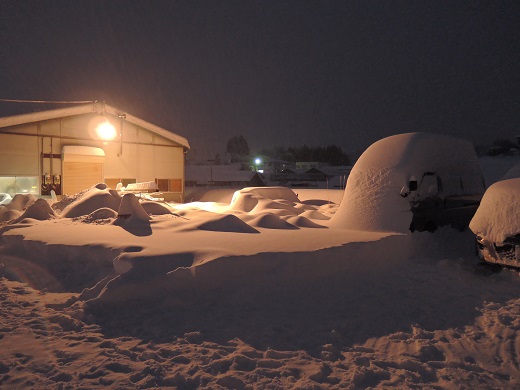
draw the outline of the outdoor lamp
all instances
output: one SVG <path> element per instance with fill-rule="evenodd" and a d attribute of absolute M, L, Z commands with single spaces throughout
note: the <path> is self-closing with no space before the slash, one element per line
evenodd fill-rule
<path fill-rule="evenodd" d="M 108 121 L 104 121 L 99 124 L 96 128 L 96 132 L 97 136 L 103 140 L 107 141 L 112 140 L 117 136 L 117 132 L 114 126 L 109 122 Z"/>

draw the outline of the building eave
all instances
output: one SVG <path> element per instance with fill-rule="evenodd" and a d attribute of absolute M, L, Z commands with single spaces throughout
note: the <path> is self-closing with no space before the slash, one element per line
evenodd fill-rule
<path fill-rule="evenodd" d="M 125 120 L 135 125 L 150 131 L 176 143 L 186 149 L 191 149 L 187 139 L 179 135 L 153 124 L 129 114 L 124 111 L 103 103 L 95 102 L 85 104 L 69 107 L 35 112 L 5 117 L 0 117 L 0 129 L 3 128 L 38 122 L 56 119 L 64 117 L 69 117 L 93 113 L 97 112 L 102 113 L 108 113 L 115 116 L 125 114 Z"/>

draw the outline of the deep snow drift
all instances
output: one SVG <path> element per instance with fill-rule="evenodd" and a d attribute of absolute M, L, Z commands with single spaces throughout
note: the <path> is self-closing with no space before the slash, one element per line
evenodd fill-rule
<path fill-rule="evenodd" d="M 518 271 L 482 267 L 473 252 L 474 234 L 444 228 L 434 234 L 348 230 L 330 223 L 338 207 L 326 190 L 296 195 L 285 189 L 246 189 L 235 194 L 232 201 L 173 204 L 121 194 L 100 185 L 51 205 L 23 195 L 7 206 L 0 206 L 2 241 L 0 273 L 9 279 L 0 279 L 0 385 L 9 388 L 98 388 L 105 385 L 116 388 L 368 388 L 519 388 L 520 304 Z"/>

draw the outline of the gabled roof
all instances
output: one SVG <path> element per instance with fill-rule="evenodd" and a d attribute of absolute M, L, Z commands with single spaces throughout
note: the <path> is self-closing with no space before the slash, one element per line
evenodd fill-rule
<path fill-rule="evenodd" d="M 117 116 L 125 114 L 125 120 L 150 131 L 174 142 L 187 149 L 190 148 L 188 140 L 181 136 L 129 114 L 124 111 L 100 102 L 94 102 L 85 104 L 63 108 L 35 112 L 0 118 L 0 128 L 14 126 L 23 124 L 55 119 L 65 117 L 74 116 L 96 112 L 103 113 L 108 113 Z"/>

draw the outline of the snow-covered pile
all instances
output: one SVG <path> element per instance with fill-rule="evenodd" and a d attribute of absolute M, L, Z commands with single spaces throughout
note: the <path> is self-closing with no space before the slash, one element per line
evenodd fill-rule
<path fill-rule="evenodd" d="M 337 212 L 331 220 L 331 226 L 354 230 L 407 232 L 412 220 L 412 215 L 409 199 L 400 196 L 403 187 L 407 187 L 411 178 L 420 181 L 424 173 L 433 172 L 442 177 L 443 191 L 445 195 L 456 195 L 461 193 L 460 177 L 464 177 L 464 190 L 466 194 L 482 194 L 484 191 L 479 163 L 473 145 L 468 141 L 448 136 L 426 133 L 407 133 L 384 138 L 371 145 L 361 156 L 353 167 L 348 179 L 343 200 Z"/>
<path fill-rule="evenodd" d="M 56 216 L 49 204 L 45 199 L 39 198 L 25 210 L 19 218 L 21 220 L 27 218 L 32 218 L 38 220 L 46 220 L 52 218 Z"/>
<path fill-rule="evenodd" d="M 90 214 L 96 210 L 103 207 L 107 207 L 117 211 L 121 203 L 121 196 L 114 190 L 112 190 L 103 185 L 98 184 L 79 196 L 63 209 L 60 216 L 64 218 L 73 218 Z"/>
<path fill-rule="evenodd" d="M 520 234 L 520 178 L 498 181 L 488 188 L 475 215 L 470 223 L 469 227 L 474 233 L 486 238 L 492 242 L 501 243 L 507 238 Z"/>
<path fill-rule="evenodd" d="M 301 211 L 296 210 L 296 205 L 301 203 L 300 201 L 295 193 L 291 189 L 284 187 L 249 187 L 235 192 L 230 204 L 230 208 L 235 211 L 252 212 L 258 212 L 267 209 L 275 209 L 279 210 L 279 214 L 288 215 L 298 215 Z"/>
<path fill-rule="evenodd" d="M 7 203 L 2 206 L 6 208 L 6 209 L 13 210 L 22 211 L 24 210 L 36 201 L 37 199 L 34 195 L 30 194 L 16 194 L 9 203 Z"/>
<path fill-rule="evenodd" d="M 136 224 L 147 223 L 152 219 L 141 205 L 138 198 L 132 193 L 127 193 L 122 197 L 118 211 L 118 217 L 119 223 L 129 224 L 136 223 Z"/>
<path fill-rule="evenodd" d="M 24 218 L 47 219 L 51 216 L 54 216 L 54 213 L 47 202 L 42 199 L 37 199 L 33 194 L 16 194 L 10 201 L 0 205 L 0 222 L 9 223 L 20 220 Z"/>

